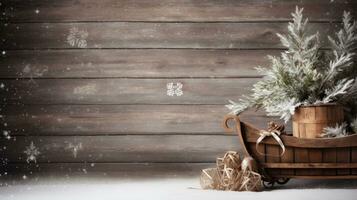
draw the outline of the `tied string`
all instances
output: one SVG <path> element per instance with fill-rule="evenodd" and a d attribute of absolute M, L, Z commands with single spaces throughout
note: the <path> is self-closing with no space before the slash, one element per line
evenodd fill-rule
<path fill-rule="evenodd" d="M 200 179 L 201 187 L 204 189 L 229 190 L 232 191 L 257 191 L 261 190 L 261 177 L 258 173 L 253 171 L 253 167 L 250 166 L 248 161 L 245 162 L 246 158 L 242 161 L 238 153 L 233 151 L 229 151 L 221 158 L 217 158 L 216 163 L 216 168 L 209 168 L 202 170 L 201 178 Z M 249 157 L 252 163 L 254 160 Z"/>
<path fill-rule="evenodd" d="M 285 147 L 282 141 L 279 136 L 283 134 L 285 134 L 284 127 L 285 129 L 284 125 L 279 125 L 274 122 L 269 122 L 268 125 L 268 130 L 260 130 L 259 135 L 261 136 L 257 139 L 256 144 L 256 149 L 259 154 L 264 155 L 275 156 L 277 155 L 267 154 L 263 153 L 259 151 L 259 144 L 267 137 L 273 137 L 280 146 L 282 150 L 282 153 L 278 156 L 282 156 L 285 152 Z"/>

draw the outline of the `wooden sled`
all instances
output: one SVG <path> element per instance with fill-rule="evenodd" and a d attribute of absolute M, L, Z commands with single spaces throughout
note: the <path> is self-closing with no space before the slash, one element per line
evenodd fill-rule
<path fill-rule="evenodd" d="M 284 184 L 291 178 L 316 179 L 357 179 L 357 134 L 340 138 L 322 139 L 305 139 L 287 135 L 280 136 L 286 149 L 285 153 L 281 156 L 282 150 L 278 143 L 271 137 L 265 138 L 256 148 L 256 142 L 259 137 L 260 130 L 249 124 L 241 121 L 238 116 L 230 115 L 226 115 L 223 125 L 226 132 L 237 132 L 241 145 L 243 153 L 247 156 L 253 157 L 258 163 L 265 187 L 272 187 L 275 183 Z M 235 121 L 235 125 L 230 128 L 228 124 L 231 120 Z"/>

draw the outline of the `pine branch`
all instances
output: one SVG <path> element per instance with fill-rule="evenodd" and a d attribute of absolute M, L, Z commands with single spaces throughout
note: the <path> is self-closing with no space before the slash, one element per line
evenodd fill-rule
<path fill-rule="evenodd" d="M 351 126 L 351 127 L 355 134 L 356 132 L 357 134 L 357 118 L 356 118 L 352 121 Z"/>
<path fill-rule="evenodd" d="M 326 90 L 325 93 L 327 95 L 322 101 L 322 103 L 327 103 L 331 102 L 335 100 L 337 96 L 344 94 L 346 94 L 348 89 L 352 86 L 354 80 L 352 79 L 349 80 L 343 79 L 339 81 L 336 86 L 329 90 Z"/>
<path fill-rule="evenodd" d="M 346 123 L 342 123 L 341 125 L 336 124 L 336 126 L 334 127 L 325 127 L 323 130 L 323 134 L 322 132 L 321 137 L 325 137 L 329 138 L 334 137 L 343 137 L 348 135 L 347 130 L 346 132 L 347 125 Z"/>

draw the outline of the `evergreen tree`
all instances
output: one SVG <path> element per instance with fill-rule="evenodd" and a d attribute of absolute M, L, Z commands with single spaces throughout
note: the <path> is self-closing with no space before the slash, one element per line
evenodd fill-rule
<path fill-rule="evenodd" d="M 258 67 L 257 70 L 264 75 L 264 78 L 253 85 L 252 94 L 243 97 L 237 102 L 229 100 L 230 104 L 226 105 L 234 114 L 238 114 L 249 108 L 263 108 L 270 116 L 279 116 L 287 122 L 291 117 L 298 106 L 305 105 L 323 104 L 333 102 L 350 103 L 355 103 L 357 98 L 356 67 L 353 63 L 355 46 L 357 40 L 356 31 L 356 23 L 352 21 L 350 14 L 345 12 L 343 16 L 343 28 L 336 35 L 337 39 L 329 37 L 332 48 L 332 53 L 326 54 L 320 50 L 319 33 L 312 34 L 308 34 L 308 18 L 304 19 L 302 14 L 303 10 L 297 7 L 295 12 L 292 13 L 293 21 L 288 24 L 288 33 L 285 35 L 281 34 L 277 34 L 283 46 L 287 48 L 279 57 L 269 56 L 271 63 L 269 68 Z"/>

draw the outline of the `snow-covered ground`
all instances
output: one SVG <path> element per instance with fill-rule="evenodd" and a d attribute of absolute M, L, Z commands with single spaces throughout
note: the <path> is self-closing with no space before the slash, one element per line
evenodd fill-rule
<path fill-rule="evenodd" d="M 237 192 L 217 191 L 201 190 L 199 184 L 198 177 L 169 177 L 157 178 L 159 177 L 133 178 L 127 177 L 123 178 L 105 175 L 100 175 L 87 174 L 79 176 L 62 176 L 40 177 L 26 177 L 17 181 L 14 179 L 2 180 L 2 187 L 0 187 L 0 199 L 5 200 L 9 199 L 40 200 L 81 200 L 96 199 L 129 200 L 133 199 L 138 200 L 158 199 L 163 200 L 184 200 L 188 199 L 213 200 L 231 200 L 248 199 L 257 200 L 261 199 L 267 200 L 272 199 L 276 200 L 311 199 L 335 200 L 340 199 L 357 199 L 357 180 L 353 181 L 347 180 L 311 180 L 307 181 L 299 180 L 292 180 L 286 185 L 280 186 L 273 190 L 261 192 Z"/>

